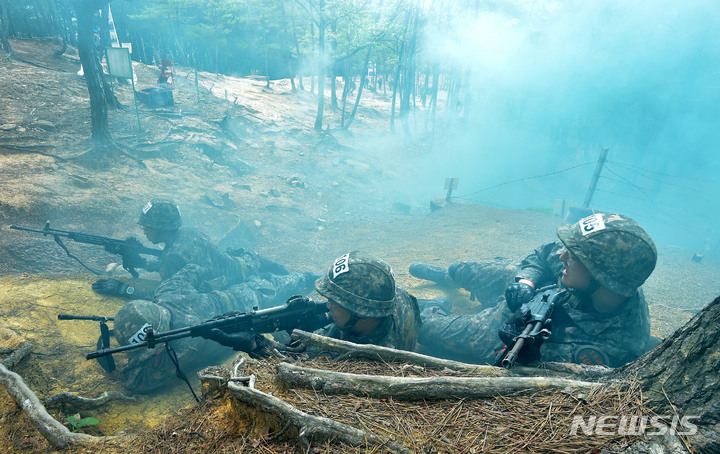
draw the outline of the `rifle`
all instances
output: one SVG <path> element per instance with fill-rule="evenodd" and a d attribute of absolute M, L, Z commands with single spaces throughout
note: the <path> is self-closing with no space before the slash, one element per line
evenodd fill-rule
<path fill-rule="evenodd" d="M 75 259 L 84 267 L 95 274 L 101 274 L 87 266 L 75 256 L 71 254 L 60 238 L 65 237 L 79 243 L 99 245 L 103 246 L 106 251 L 123 257 L 123 268 L 127 270 L 135 279 L 139 276 L 135 268 L 144 266 L 145 260 L 138 256 L 138 254 L 150 255 L 160 257 L 163 251 L 160 249 L 145 247 L 140 241 L 133 237 L 129 237 L 124 240 L 89 233 L 51 228 L 49 220 L 45 225 L 42 229 L 37 229 L 13 225 L 10 226 L 11 229 L 20 230 L 43 234 L 43 236 L 52 235 L 56 243 L 66 252 L 68 256 Z"/>
<path fill-rule="evenodd" d="M 295 295 L 287 300 L 284 305 L 243 313 L 233 312 L 219 316 L 199 324 L 156 333 L 150 324 L 146 324 L 133 336 L 130 344 L 114 348 L 105 348 L 85 354 L 88 360 L 145 347 L 153 348 L 158 344 L 189 337 L 206 337 L 211 329 L 219 329 L 227 333 L 234 333 L 251 331 L 258 334 L 263 333 L 270 333 L 280 330 L 290 330 L 301 327 L 313 330 L 328 324 L 330 320 L 327 316 L 328 309 L 325 302 L 317 302 L 299 295 Z"/>
<path fill-rule="evenodd" d="M 513 366 L 519 355 L 526 343 L 538 343 L 538 345 L 548 338 L 551 334 L 549 323 L 550 319 L 555 303 L 559 297 L 564 291 L 555 285 L 540 288 L 533 298 L 519 309 L 522 315 L 522 322 L 526 324 L 522 332 L 513 338 L 512 342 L 506 347 L 510 349 L 499 362 L 502 367 L 509 369 Z"/>

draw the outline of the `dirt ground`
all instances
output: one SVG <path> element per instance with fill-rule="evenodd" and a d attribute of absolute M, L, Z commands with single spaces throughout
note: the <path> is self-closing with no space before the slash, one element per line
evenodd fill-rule
<path fill-rule="evenodd" d="M 269 90 L 264 80 L 199 73 L 197 88 L 191 68 L 176 68 L 175 108 L 155 110 L 139 105 L 140 129 L 129 84 L 115 84 L 115 93 L 124 107 L 110 111 L 110 130 L 129 155 L 88 164 L 81 156 L 89 147 L 89 107 L 84 79 L 76 74 L 80 64 L 76 52 L 54 57 L 58 43 L 50 41 L 11 41 L 17 54 L 36 65 L 0 57 L 0 328 L 10 329 L 33 344 L 33 353 L 15 369 L 42 398 L 64 390 L 92 398 L 107 390 L 122 390 L 118 377 L 104 375 L 96 363 L 84 360 L 84 354 L 96 348 L 98 323 L 57 321 L 58 313 L 113 315 L 124 301 L 96 296 L 89 288 L 95 277 L 70 258 L 49 238 L 8 229 L 10 224 L 41 228 L 48 219 L 54 227 L 124 238 L 141 233 L 135 223 L 138 210 L 152 197 L 170 197 L 178 202 L 188 225 L 203 231 L 222 245 L 251 247 L 295 270 L 322 272 L 338 255 L 353 249 L 368 251 L 392 264 L 399 283 L 419 297 L 450 296 L 456 313 L 471 313 L 479 308 L 466 292 L 444 290 L 408 275 L 408 266 L 418 260 L 446 266 L 458 260 L 480 260 L 501 256 L 520 259 L 542 243 L 553 240 L 560 218 L 538 211 L 505 210 L 458 203 L 430 213 L 429 202 L 404 204 L 391 189 L 397 181 L 412 178 L 414 158 L 422 154 L 427 138 L 408 140 L 389 131 L 389 98 L 381 93 L 366 92 L 355 124 L 349 131 L 339 130 L 341 112 L 327 107 L 326 132 L 313 132 L 316 99 L 308 91 L 291 93 L 289 81 L 273 81 Z M 692 252 L 660 244 L 658 267 L 644 287 L 650 306 L 653 335 L 667 337 L 720 292 L 716 281 L 720 265 L 711 261 L 691 262 Z M 186 387 L 180 382 L 161 396 L 113 404 L 88 414 L 101 421 L 87 433 L 114 434 L 164 426 L 164 418 L 192 402 Z M 0 449 L 4 452 L 44 452 L 50 448 L 4 391 L 0 395 Z M 68 248 L 92 268 L 102 270 L 117 258 L 99 248 L 66 241 Z M 155 86 L 159 69 L 136 64 L 137 90 Z M 62 422 L 68 415 L 58 409 L 52 413 Z M 382 151 L 373 145 L 382 140 Z M 0 340 L 12 338 L 5 331 Z"/>

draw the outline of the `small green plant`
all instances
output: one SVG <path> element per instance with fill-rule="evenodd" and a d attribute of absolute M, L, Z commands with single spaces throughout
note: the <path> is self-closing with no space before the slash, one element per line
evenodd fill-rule
<path fill-rule="evenodd" d="M 65 419 L 74 429 L 73 432 L 77 432 L 81 427 L 91 425 L 95 425 L 99 423 L 97 419 L 90 417 L 86 417 L 79 420 L 76 416 L 71 416 Z"/>

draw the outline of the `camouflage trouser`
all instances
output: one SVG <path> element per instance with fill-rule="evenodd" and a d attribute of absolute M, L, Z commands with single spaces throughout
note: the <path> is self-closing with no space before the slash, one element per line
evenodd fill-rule
<path fill-rule="evenodd" d="M 513 282 L 516 274 L 520 267 L 520 262 L 498 257 L 494 259 L 480 262 L 459 262 L 449 266 L 449 274 L 454 283 L 470 292 L 474 297 L 486 307 L 493 306 L 500 296 L 504 296 L 504 290 L 509 283 Z"/>
<path fill-rule="evenodd" d="M 498 336 L 498 331 L 511 313 L 505 304 L 504 291 L 507 285 L 513 281 L 521 263 L 503 258 L 481 262 L 462 262 L 452 265 L 449 270 L 451 278 L 461 287 L 469 291 L 488 307 L 477 314 L 460 316 L 449 316 L 442 313 L 435 312 L 435 308 L 429 307 L 421 312 L 422 324 L 418 342 L 423 346 L 422 351 L 435 356 L 439 356 L 472 363 L 493 363 L 496 355 L 495 351 L 502 347 L 502 342 Z"/>
<path fill-rule="evenodd" d="M 422 346 L 421 351 L 430 355 L 472 363 L 493 364 L 496 353 L 503 345 L 498 335 L 498 330 L 502 327 L 504 322 L 511 314 L 504 301 L 500 301 L 495 307 L 486 309 L 476 315 L 449 316 L 439 313 L 433 313 L 433 308 L 428 308 L 421 312 L 422 324 L 418 341 Z"/>
<path fill-rule="evenodd" d="M 193 284 L 192 278 L 203 271 L 191 265 L 189 269 L 184 269 L 159 286 L 154 302 L 170 311 L 172 320 L 170 328 L 174 329 L 197 324 L 230 311 L 248 312 L 256 308 L 264 308 L 282 304 L 292 295 L 305 293 L 310 285 L 303 274 L 297 273 L 274 277 L 270 281 L 254 277 L 242 284 L 235 285 L 225 290 L 206 293 L 198 292 Z M 166 385 L 171 380 L 175 379 L 175 367 L 166 351 L 165 345 L 159 345 L 152 349 L 139 349 L 128 352 L 128 364 L 122 370 L 126 386 L 134 392 L 147 393 Z M 176 354 L 181 367 L 188 370 L 199 369 L 232 353 L 232 349 L 202 338 L 186 338 L 169 342 Z M 146 321 L 153 324 L 151 320 Z"/>

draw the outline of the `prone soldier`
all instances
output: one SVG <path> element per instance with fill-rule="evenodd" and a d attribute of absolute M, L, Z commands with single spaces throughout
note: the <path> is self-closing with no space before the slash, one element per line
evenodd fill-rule
<path fill-rule="evenodd" d="M 410 267 L 411 275 L 465 288 L 475 295 L 487 294 L 485 288 L 497 289 L 506 286 L 505 298 L 499 297 L 496 305 L 470 316 L 450 316 L 436 307 L 425 307 L 421 314 L 423 322 L 419 342 L 432 354 L 470 362 L 494 363 L 497 355 L 504 348 L 494 349 L 499 344 L 498 333 L 506 341 L 518 335 L 524 325 L 518 311 L 534 297 L 536 289 L 556 283 L 564 290 L 555 301 L 551 335 L 541 345 L 537 344 L 518 359 L 521 364 L 539 360 L 584 363 L 618 367 L 635 359 L 652 346 L 648 307 L 641 286 L 654 270 L 657 260 L 656 247 L 647 232 L 633 220 L 620 214 L 595 213 L 572 225 L 562 225 L 556 230 L 560 241 L 543 245 L 521 263 L 500 259 L 483 262 L 457 262 L 447 270 L 417 263 Z"/>

